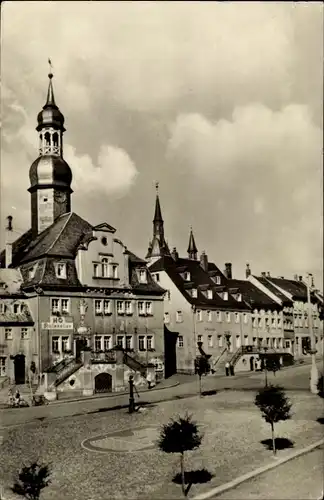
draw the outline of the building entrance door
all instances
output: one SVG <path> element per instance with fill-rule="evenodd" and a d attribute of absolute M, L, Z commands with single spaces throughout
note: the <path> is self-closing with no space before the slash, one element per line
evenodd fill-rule
<path fill-rule="evenodd" d="M 17 385 L 21 384 L 25 384 L 25 357 L 23 354 L 19 354 L 15 356 L 14 363 L 15 384 Z"/>

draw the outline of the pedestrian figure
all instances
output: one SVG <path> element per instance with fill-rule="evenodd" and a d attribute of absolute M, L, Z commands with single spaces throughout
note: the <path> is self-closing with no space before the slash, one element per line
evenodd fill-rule
<path fill-rule="evenodd" d="M 134 380 L 132 375 L 130 375 L 129 378 L 129 413 L 133 413 L 135 411 L 134 392 Z"/>
<path fill-rule="evenodd" d="M 226 376 L 229 376 L 230 374 L 230 363 L 228 362 L 226 362 L 225 367 Z"/>
<path fill-rule="evenodd" d="M 148 371 L 146 379 L 148 384 L 148 388 L 151 389 L 153 386 L 153 375 L 150 371 L 149 373 Z"/>
<path fill-rule="evenodd" d="M 250 371 L 254 371 L 254 358 L 252 355 L 250 358 Z"/>
<path fill-rule="evenodd" d="M 234 365 L 232 364 L 230 364 L 230 375 L 233 376 L 234 376 Z"/>
<path fill-rule="evenodd" d="M 11 387 L 9 387 L 8 394 L 8 402 L 9 406 L 13 406 L 14 402 L 13 392 Z"/>

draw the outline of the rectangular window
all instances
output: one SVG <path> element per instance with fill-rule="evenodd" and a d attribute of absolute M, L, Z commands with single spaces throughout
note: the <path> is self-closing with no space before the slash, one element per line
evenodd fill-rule
<path fill-rule="evenodd" d="M 138 304 L 138 311 L 139 315 L 143 315 L 145 314 L 145 310 L 144 303 L 143 301 L 139 301 Z"/>
<path fill-rule="evenodd" d="M 112 338 L 109 334 L 109 336 L 104 336 L 104 350 L 107 351 L 111 349 L 112 347 Z"/>
<path fill-rule="evenodd" d="M 125 308 L 126 314 L 131 315 L 132 313 L 132 302 L 130 301 L 126 301 L 125 304 Z"/>
<path fill-rule="evenodd" d="M 216 284 L 219 285 L 221 284 L 221 280 L 220 276 L 216 276 Z"/>
<path fill-rule="evenodd" d="M 265 325 L 267 328 L 270 324 L 269 318 L 265 318 Z"/>
<path fill-rule="evenodd" d="M 281 328 L 282 324 L 281 320 L 282 319 L 278 318 L 278 322 L 277 325 L 278 323 L 278 328 Z"/>
<path fill-rule="evenodd" d="M 126 349 L 128 349 L 128 350 L 133 348 L 133 339 L 132 335 L 126 335 Z"/>
<path fill-rule="evenodd" d="M 199 334 L 197 336 L 197 342 L 202 342 L 203 340 L 202 341 L 202 336 L 203 335 Z"/>
<path fill-rule="evenodd" d="M 244 312 L 243 319 L 244 324 L 247 324 L 248 322 L 248 315 L 245 313 Z"/>
<path fill-rule="evenodd" d="M 235 313 L 235 323 L 239 323 L 239 313 Z"/>
<path fill-rule="evenodd" d="M 244 344 L 245 346 L 249 345 L 249 342 L 248 335 L 244 335 Z"/>
<path fill-rule="evenodd" d="M 152 302 L 146 302 L 145 305 L 146 310 L 146 314 L 151 315 L 152 315 Z"/>
<path fill-rule="evenodd" d="M 58 352 L 59 352 L 59 337 L 57 336 L 53 337 L 52 338 L 52 351 L 53 353 Z"/>
<path fill-rule="evenodd" d="M 104 300 L 103 302 L 104 314 L 107 315 L 111 314 L 111 304 L 110 300 Z"/>
<path fill-rule="evenodd" d="M 62 348 L 63 352 L 65 352 L 69 350 L 70 349 L 69 344 L 69 337 L 67 336 L 63 336 L 62 339 Z"/>
<path fill-rule="evenodd" d="M 178 323 L 183 321 L 183 318 L 182 311 L 177 311 L 176 314 L 176 322 Z"/>
<path fill-rule="evenodd" d="M 208 347 L 212 348 L 213 346 L 213 337 L 212 335 L 208 335 Z"/>
<path fill-rule="evenodd" d="M 61 299 L 61 312 L 64 313 L 68 313 L 69 311 L 69 299 Z"/>
<path fill-rule="evenodd" d="M 60 303 L 59 299 L 52 299 L 51 302 L 51 306 L 52 314 L 58 313 L 60 310 Z"/>
<path fill-rule="evenodd" d="M 197 321 L 202 321 L 202 312 L 201 310 L 197 310 Z"/>
<path fill-rule="evenodd" d="M 170 316 L 168 312 L 165 312 L 164 315 L 164 323 L 169 324 L 170 322 Z"/>
<path fill-rule="evenodd" d="M 148 335 L 146 338 L 147 346 L 147 350 L 151 350 L 154 349 L 153 341 L 153 337 L 152 335 Z"/>
<path fill-rule="evenodd" d="M 192 296 L 193 298 L 197 298 L 197 289 L 192 289 Z"/>
<path fill-rule="evenodd" d="M 124 302 L 122 301 L 117 301 L 117 314 L 122 315 L 120 314 L 124 314 L 125 310 L 124 307 Z"/>
<path fill-rule="evenodd" d="M 146 283 L 147 281 L 147 277 L 146 270 L 140 270 L 139 272 L 139 276 L 140 280 L 139 278 L 140 283 Z"/>
<path fill-rule="evenodd" d="M 207 297 L 208 299 L 212 299 L 213 297 L 213 291 L 211 290 L 207 290 Z"/>
<path fill-rule="evenodd" d="M 5 340 L 12 340 L 13 336 L 12 328 L 5 328 Z"/>
<path fill-rule="evenodd" d="M 229 322 L 231 321 L 231 316 L 230 312 L 226 312 L 226 321 Z"/>
<path fill-rule="evenodd" d="M 102 350 L 102 337 L 100 336 L 95 336 L 95 351 L 99 351 Z"/>
<path fill-rule="evenodd" d="M 223 300 L 227 301 L 228 299 L 228 292 L 223 292 Z"/>
<path fill-rule="evenodd" d="M 124 336 L 122 335 L 117 335 L 117 346 L 122 347 L 124 347 Z"/>
<path fill-rule="evenodd" d="M 222 316 L 220 311 L 217 311 L 216 314 L 216 318 L 218 322 L 221 322 L 222 320 Z"/>
<path fill-rule="evenodd" d="M 241 339 L 239 335 L 236 335 L 236 348 L 240 348 L 241 344 Z"/>
<path fill-rule="evenodd" d="M 258 347 L 258 345 L 257 338 L 255 337 L 253 337 L 252 342 L 253 340 L 253 345 L 254 347 Z"/>
<path fill-rule="evenodd" d="M 109 265 L 108 260 L 107 258 L 103 258 L 101 259 L 102 271 L 102 277 L 107 278 L 109 277 Z"/>
<path fill-rule="evenodd" d="M 98 315 L 102 314 L 102 300 L 95 299 L 95 314 Z"/>
<path fill-rule="evenodd" d="M 4 312 L 4 304 L 2 303 L 0 303 L 0 314 L 3 314 Z"/>
<path fill-rule="evenodd" d="M 179 335 L 177 339 L 177 344 L 179 348 L 183 348 L 184 346 L 184 340 L 182 335 Z"/>
<path fill-rule="evenodd" d="M 20 307 L 20 313 L 24 313 L 25 309 L 26 305 L 25 307 L 25 304 L 21 304 Z"/>
<path fill-rule="evenodd" d="M 217 337 L 218 341 L 218 347 L 220 347 L 220 349 L 223 345 L 223 337 L 222 335 L 218 335 Z"/>
<path fill-rule="evenodd" d="M 28 328 L 21 328 L 21 339 L 26 339 L 28 336 Z"/>
<path fill-rule="evenodd" d="M 252 320 L 252 325 L 253 327 L 257 327 L 258 323 L 258 322 L 257 318 L 253 317 Z"/>
<path fill-rule="evenodd" d="M 94 277 L 98 277 L 99 273 L 99 268 L 98 264 L 93 264 L 93 275 Z"/>
<path fill-rule="evenodd" d="M 207 311 L 207 320 L 208 322 L 212 322 L 212 313 L 211 311 Z"/>
<path fill-rule="evenodd" d="M 6 374 L 6 358 L 4 357 L 0 357 L 0 376 L 5 376 Z"/>
<path fill-rule="evenodd" d="M 138 335 L 138 347 L 139 351 L 145 351 L 145 337 L 144 335 L 140 335 L 139 337 Z"/>
<path fill-rule="evenodd" d="M 114 264 L 113 266 L 112 264 L 112 274 L 114 279 L 118 279 L 118 265 Z"/>
<path fill-rule="evenodd" d="M 13 306 L 13 310 L 14 314 L 17 314 L 19 311 L 19 304 L 14 304 Z"/>
<path fill-rule="evenodd" d="M 159 273 L 155 273 L 157 274 L 154 274 L 155 281 L 158 282 L 160 281 L 160 277 Z"/>
<path fill-rule="evenodd" d="M 57 263 L 56 266 L 56 277 L 60 278 L 61 279 L 66 279 L 66 263 Z"/>

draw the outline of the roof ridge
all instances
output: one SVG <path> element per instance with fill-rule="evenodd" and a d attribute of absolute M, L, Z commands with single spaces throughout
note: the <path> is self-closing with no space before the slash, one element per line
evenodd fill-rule
<path fill-rule="evenodd" d="M 49 248 L 48 248 L 46 253 L 47 253 L 53 248 L 55 244 L 58 240 L 66 226 L 68 222 L 71 218 L 73 214 L 73 212 L 69 212 L 71 213 L 63 214 L 62 213 L 62 218 L 66 215 L 68 215 L 67 219 L 64 224 L 62 228 L 57 236 L 52 243 Z M 55 222 L 59 219 L 58 217 Z"/>

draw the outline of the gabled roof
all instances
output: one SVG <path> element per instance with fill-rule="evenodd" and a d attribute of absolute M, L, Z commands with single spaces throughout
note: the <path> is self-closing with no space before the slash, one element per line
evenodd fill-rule
<path fill-rule="evenodd" d="M 283 278 L 277 278 L 267 277 L 266 280 L 274 285 L 278 286 L 292 295 L 294 299 L 307 300 L 307 288 L 305 284 L 301 281 L 291 280 Z"/>
<path fill-rule="evenodd" d="M 242 280 L 232 279 L 228 281 L 232 286 L 236 286 L 241 294 L 242 294 L 243 300 L 250 304 L 253 310 L 255 308 L 279 309 L 281 308 L 280 304 L 279 304 L 265 293 L 248 280 Z"/>
<path fill-rule="evenodd" d="M 116 231 L 116 229 L 112 227 L 112 226 L 107 223 L 103 222 L 105 223 L 102 223 L 93 227 L 93 230 L 96 231 L 104 231 L 112 233 L 115 233 Z"/>
<path fill-rule="evenodd" d="M 138 278 L 137 269 L 141 269 L 147 266 L 146 262 L 139 258 L 134 254 L 128 251 L 126 252 L 130 255 L 129 264 L 129 279 L 132 290 L 134 293 L 153 294 L 160 296 L 166 292 L 151 276 L 150 272 L 147 272 L 147 283 L 141 283 Z"/>
<path fill-rule="evenodd" d="M 149 268 L 150 272 L 165 271 L 178 289 L 190 304 L 203 308 L 239 310 L 248 310 L 251 308 L 243 301 L 238 301 L 229 294 L 228 300 L 224 300 L 218 293 L 215 293 L 215 283 L 210 277 L 208 272 L 203 269 L 198 261 L 185 258 L 180 258 L 175 261 L 172 257 L 164 256 L 154 263 Z M 190 279 L 193 288 L 197 289 L 197 298 L 192 296 L 186 284 L 188 283 L 182 278 L 181 273 L 184 267 L 190 274 Z M 210 289 L 214 290 L 213 299 L 208 299 L 201 289 Z M 219 272 L 221 278 L 221 282 L 224 286 L 225 291 L 228 284 L 226 278 Z"/>
<path fill-rule="evenodd" d="M 21 261 L 23 263 L 39 259 L 45 256 L 72 258 L 74 258 L 76 254 L 78 246 L 85 233 L 89 233 L 93 228 L 89 223 L 76 214 L 72 212 L 63 215 L 57 218 L 55 222 L 41 233 L 29 244 L 25 250 L 25 254 Z"/>
<path fill-rule="evenodd" d="M 268 278 L 254 276 L 254 277 L 271 292 L 274 294 L 282 301 L 283 305 L 292 305 L 292 301 L 275 286 L 274 285 Z"/>

